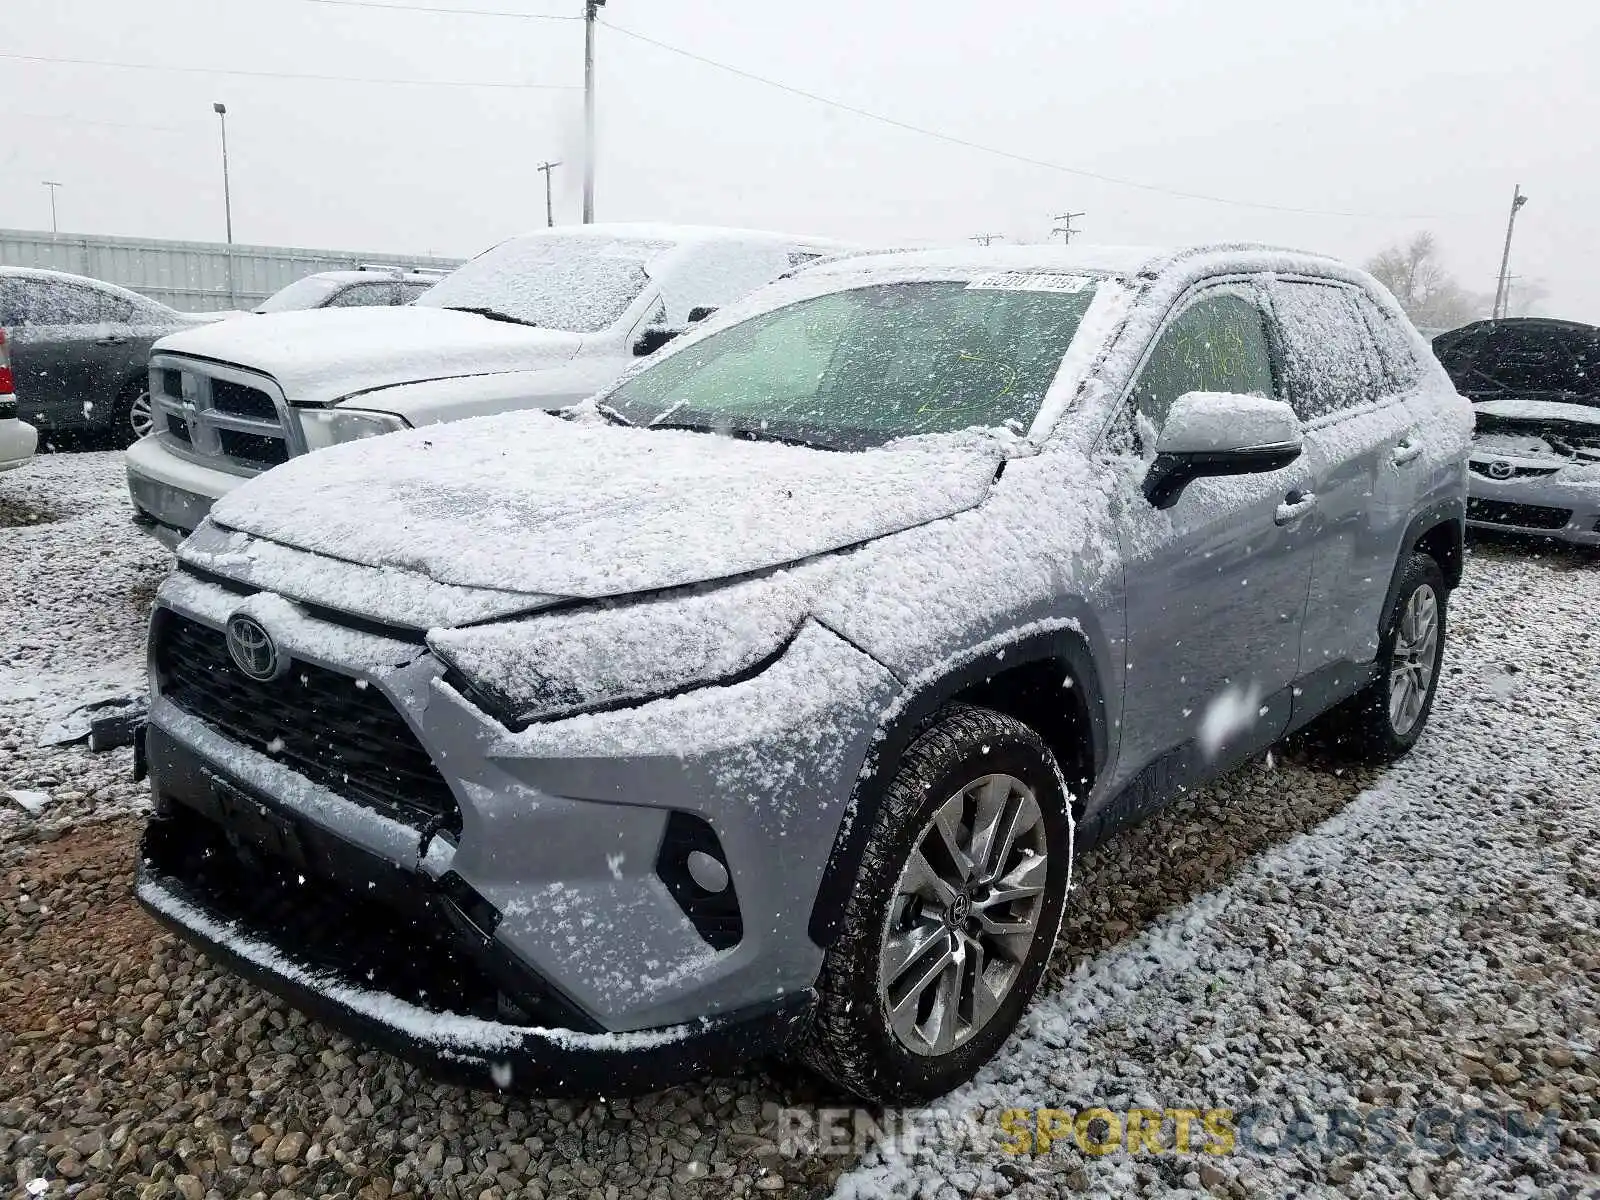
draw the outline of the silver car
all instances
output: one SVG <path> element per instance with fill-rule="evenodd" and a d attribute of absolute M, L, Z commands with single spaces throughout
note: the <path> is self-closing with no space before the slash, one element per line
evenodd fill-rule
<path fill-rule="evenodd" d="M 1434 349 L 1459 390 L 1473 402 L 1476 430 L 1470 462 L 1468 525 L 1559 540 L 1579 545 L 1600 546 L 1600 329 L 1579 323 L 1541 318 L 1516 318 L 1477 322 L 1433 339 Z"/>
<path fill-rule="evenodd" d="M 1461 574 L 1470 411 L 1389 296 L 1369 276 L 1318 256 L 1232 247 L 1165 252 L 1072 246 L 874 256 L 810 268 L 761 290 L 571 413 L 522 413 L 400 433 L 294 460 L 229 493 L 181 550 L 151 622 L 152 708 L 142 753 L 155 789 L 137 891 L 147 909 L 215 956 L 330 1022 L 442 1068 L 504 1087 L 610 1095 L 785 1052 L 872 1099 L 931 1097 L 966 1079 L 1004 1043 L 1043 975 L 1063 914 L 1074 853 L 1323 716 L 1349 753 L 1379 759 L 1404 753 L 1423 732 L 1440 674 L 1448 599 Z"/>

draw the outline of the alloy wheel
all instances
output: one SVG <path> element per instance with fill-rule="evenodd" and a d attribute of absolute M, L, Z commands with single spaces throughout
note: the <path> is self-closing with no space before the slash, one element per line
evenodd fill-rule
<path fill-rule="evenodd" d="M 132 401 L 129 412 L 129 426 L 136 439 L 146 437 L 154 430 L 154 421 L 152 401 L 149 393 L 145 390 Z"/>
<path fill-rule="evenodd" d="M 1438 599 L 1431 585 L 1423 584 L 1412 593 L 1402 613 L 1390 659 L 1389 714 L 1391 725 L 1397 735 L 1405 735 L 1416 725 L 1425 707 L 1437 665 L 1438 649 Z"/>
<path fill-rule="evenodd" d="M 879 995 L 890 1028 L 901 1045 L 920 1055 L 943 1055 L 960 1046 L 987 1025 L 1017 981 L 1037 934 L 1048 869 L 1045 824 L 1036 795 L 1029 786 L 1011 775 L 995 774 L 978 778 L 942 803 L 917 840 L 894 890 L 880 952 Z"/>

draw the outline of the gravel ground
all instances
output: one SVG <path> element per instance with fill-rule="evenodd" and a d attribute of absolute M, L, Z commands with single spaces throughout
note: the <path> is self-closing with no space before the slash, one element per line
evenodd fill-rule
<path fill-rule="evenodd" d="M 794 1131 L 840 1100 L 789 1068 L 758 1069 L 629 1101 L 556 1102 L 474 1093 L 434 1083 L 393 1059 L 349 1042 L 221 971 L 146 920 L 129 896 L 141 790 L 129 782 L 129 753 L 36 748 L 37 731 L 64 705 L 137 674 L 144 615 L 166 557 L 126 522 L 117 454 L 51 455 L 0 479 L 0 593 L 9 598 L 0 627 L 0 787 L 50 795 L 39 817 L 0 804 L 0 1186 L 34 1194 L 95 1196 L 626 1197 L 1143 1194 L 1578 1195 L 1600 1178 L 1600 800 L 1593 727 L 1600 696 L 1600 561 L 1480 544 L 1454 605 L 1449 674 L 1428 734 L 1414 756 L 1383 774 L 1336 772 L 1312 744 L 1248 768 L 1084 857 L 1052 981 L 1002 1060 L 931 1114 L 868 1114 L 896 1134 L 866 1152 L 827 1153 Z M 1066 1142 L 1035 1156 L 1000 1151 L 999 1109 L 1261 1108 L 1262 1118 L 1234 1154 L 1083 1154 Z M 1400 1129 L 1425 1108 L 1554 1111 L 1547 1138 L 1503 1141 L 1487 1150 L 1402 1141 L 1384 1153 L 1326 1145 L 1327 1111 L 1393 1109 Z M 943 1113 L 975 1123 L 980 1136 L 929 1136 Z"/>

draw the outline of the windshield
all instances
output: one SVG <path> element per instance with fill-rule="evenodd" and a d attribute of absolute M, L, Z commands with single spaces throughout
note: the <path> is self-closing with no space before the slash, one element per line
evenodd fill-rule
<path fill-rule="evenodd" d="M 665 241 L 584 236 L 539 235 L 509 240 L 464 265 L 416 299 L 416 305 L 461 309 L 543 328 L 582 333 L 597 332 L 615 323 L 650 282 L 645 264 L 672 245 Z"/>
<path fill-rule="evenodd" d="M 898 283 L 861 287 L 810 299 L 751 318 L 685 348 L 619 386 L 604 401 L 604 407 L 635 425 L 699 428 L 736 435 L 798 441 L 840 449 L 866 448 L 903 436 L 1006 425 L 1026 429 L 1038 409 L 1094 292 L 1087 279 L 1077 278 L 1073 292 L 955 282 Z"/>
<path fill-rule="evenodd" d="M 316 308 L 342 285 L 338 281 L 313 275 L 305 277 L 290 284 L 276 292 L 253 310 L 257 313 L 266 313 Z"/>

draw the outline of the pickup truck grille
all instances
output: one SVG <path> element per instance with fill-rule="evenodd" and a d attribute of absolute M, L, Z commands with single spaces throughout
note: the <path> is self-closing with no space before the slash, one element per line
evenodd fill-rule
<path fill-rule="evenodd" d="M 190 455 L 216 460 L 218 466 L 249 475 L 286 461 L 296 452 L 286 421 L 286 410 L 267 387 L 220 375 L 206 363 L 174 358 L 162 358 L 150 371 L 150 393 L 158 411 L 158 426 L 166 440 Z M 259 378 L 240 371 L 242 379 Z"/>
<path fill-rule="evenodd" d="M 338 672 L 297 660 L 281 679 L 265 684 L 251 679 L 233 665 L 223 633 L 169 611 L 161 611 L 155 627 L 155 660 L 161 695 L 182 710 L 206 722 L 232 740 L 274 758 L 310 780 L 358 804 L 418 828 L 441 827 L 459 833 L 461 817 L 453 793 L 406 722 L 379 689 Z"/>

